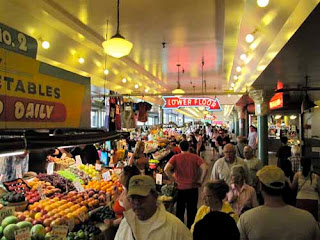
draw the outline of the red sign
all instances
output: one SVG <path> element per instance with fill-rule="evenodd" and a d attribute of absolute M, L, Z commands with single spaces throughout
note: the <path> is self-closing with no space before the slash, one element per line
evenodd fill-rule
<path fill-rule="evenodd" d="M 206 107 L 208 111 L 222 111 L 221 106 L 218 99 L 216 98 L 201 98 L 175 97 L 163 97 L 163 98 L 165 102 L 163 106 L 163 109 L 172 109 L 184 107 Z"/>
<path fill-rule="evenodd" d="M 269 102 L 269 106 L 270 110 L 281 108 L 283 107 L 283 93 L 281 92 L 282 93 L 277 93 L 273 96 Z M 283 84 L 280 82 L 278 82 L 277 86 L 277 90 L 283 88 Z"/>
<path fill-rule="evenodd" d="M 66 110 L 65 106 L 61 103 L 45 101 L 43 101 L 32 99 L 17 97 L 0 95 L 0 121 L 6 121 L 10 122 L 19 120 L 25 122 L 61 122 L 65 121 L 66 117 Z"/>

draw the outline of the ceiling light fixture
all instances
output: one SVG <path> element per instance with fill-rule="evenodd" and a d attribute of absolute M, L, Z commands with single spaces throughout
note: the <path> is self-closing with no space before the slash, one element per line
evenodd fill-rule
<path fill-rule="evenodd" d="M 184 90 L 183 91 L 180 87 L 180 73 L 179 69 L 181 65 L 179 64 L 176 65 L 178 69 L 178 75 L 177 84 L 177 88 L 172 91 L 173 94 L 183 94 L 185 93 Z"/>
<path fill-rule="evenodd" d="M 235 75 L 233 78 L 234 80 L 238 80 L 239 77 Z"/>
<path fill-rule="evenodd" d="M 269 3 L 269 0 L 257 0 L 257 4 L 258 6 L 264 8 L 262 7 L 266 7 Z"/>
<path fill-rule="evenodd" d="M 136 88 L 139 88 L 139 85 L 137 84 L 135 84 L 134 87 L 134 88 L 138 89 Z"/>
<path fill-rule="evenodd" d="M 290 118 L 292 120 L 296 119 L 297 117 L 297 115 L 291 115 Z"/>
<path fill-rule="evenodd" d="M 104 74 L 107 75 L 109 74 L 109 70 L 108 69 L 104 69 Z"/>
<path fill-rule="evenodd" d="M 79 63 L 82 64 L 86 61 L 85 60 L 83 57 L 80 57 L 78 60 Z"/>
<path fill-rule="evenodd" d="M 123 83 L 126 83 L 127 81 L 126 77 L 125 79 L 124 77 L 122 80 Z"/>
<path fill-rule="evenodd" d="M 130 53 L 133 46 L 133 44 L 129 41 L 125 39 L 122 35 L 120 35 L 119 25 L 120 20 L 119 22 L 120 15 L 119 17 L 120 7 L 120 0 L 117 0 L 117 31 L 115 35 L 110 38 L 110 39 L 103 42 L 102 45 L 104 49 L 105 53 L 116 58 L 120 58 L 126 56 Z"/>
<path fill-rule="evenodd" d="M 242 70 L 242 68 L 243 67 L 240 66 L 236 67 L 236 71 L 239 72 L 243 71 Z"/>
<path fill-rule="evenodd" d="M 247 43 L 252 43 L 253 42 L 255 38 L 253 34 L 249 33 L 251 34 L 247 34 L 245 38 L 245 39 Z"/>
<path fill-rule="evenodd" d="M 247 55 L 245 54 L 241 54 L 240 57 L 241 60 L 244 61 L 247 59 Z"/>
<path fill-rule="evenodd" d="M 275 118 L 277 120 L 281 118 L 283 116 L 281 115 L 276 115 Z"/>
<path fill-rule="evenodd" d="M 149 89 L 146 88 L 145 91 L 147 94 L 149 91 Z"/>
<path fill-rule="evenodd" d="M 50 43 L 47 41 L 43 41 L 42 44 L 42 48 L 46 49 L 50 48 Z"/>
<path fill-rule="evenodd" d="M 231 83 L 231 86 L 232 88 L 235 87 L 235 83 Z"/>

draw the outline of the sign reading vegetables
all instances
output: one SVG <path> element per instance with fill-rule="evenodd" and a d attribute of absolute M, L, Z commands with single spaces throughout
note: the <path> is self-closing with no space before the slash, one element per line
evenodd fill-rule
<path fill-rule="evenodd" d="M 185 107 L 206 107 L 208 111 L 222 111 L 218 98 L 202 98 L 176 97 L 163 97 L 163 98 L 165 102 L 163 106 L 163 109 L 171 109 Z"/>
<path fill-rule="evenodd" d="M 0 128 L 10 128 L 14 129 L 23 128 L 76 128 L 80 127 L 85 128 L 90 127 L 90 79 L 52 66 L 38 61 L 28 56 L 19 54 L 12 50 L 7 48 L 0 48 Z M 31 38 L 26 35 L 26 39 Z"/>

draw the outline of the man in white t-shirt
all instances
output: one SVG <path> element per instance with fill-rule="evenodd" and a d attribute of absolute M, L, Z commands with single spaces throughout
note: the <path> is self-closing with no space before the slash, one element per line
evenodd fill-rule
<path fill-rule="evenodd" d="M 249 171 L 252 181 L 252 185 L 255 189 L 256 188 L 258 181 L 257 177 L 256 176 L 257 172 L 263 167 L 262 161 L 256 157 L 255 157 L 253 153 L 253 149 L 249 146 L 245 146 L 243 150 L 244 160 L 246 163 L 248 167 Z"/>
<path fill-rule="evenodd" d="M 260 181 L 262 195 L 264 199 L 264 205 L 259 207 L 254 208 L 242 214 L 238 222 L 238 228 L 240 232 L 240 240 L 268 240 L 275 239 L 316 240 L 320 240 L 320 232 L 319 227 L 313 216 L 308 212 L 286 204 L 282 199 L 282 195 L 285 185 L 286 178 L 284 172 L 279 168 L 275 166 L 266 166 L 259 170 L 257 174 Z"/>
<path fill-rule="evenodd" d="M 236 152 L 235 148 L 233 144 L 229 143 L 229 144 L 225 145 L 223 149 L 224 157 L 221 158 L 216 161 L 212 169 L 210 180 L 225 180 L 228 185 L 232 184 L 231 183 L 231 168 L 235 165 L 243 165 L 245 172 L 245 182 L 250 185 L 251 185 L 251 179 L 248 168 L 246 164 L 242 158 L 236 156 Z"/>
<path fill-rule="evenodd" d="M 258 142 L 258 139 L 257 128 L 252 125 L 250 127 L 250 132 L 248 136 L 248 144 L 253 150 L 254 156 L 256 153 L 257 146 Z"/>
<path fill-rule="evenodd" d="M 163 204 L 157 202 L 157 193 L 154 179 L 149 176 L 143 175 L 139 175 L 131 177 L 129 184 L 128 196 L 133 208 L 125 212 L 124 213 L 124 219 L 122 220 L 114 240 L 164 240 L 168 239 L 173 240 L 192 240 L 192 236 L 188 228 L 176 217 L 172 213 L 167 212 Z"/>

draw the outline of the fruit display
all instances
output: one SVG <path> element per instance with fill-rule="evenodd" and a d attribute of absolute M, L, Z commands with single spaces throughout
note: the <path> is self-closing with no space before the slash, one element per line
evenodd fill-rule
<path fill-rule="evenodd" d="M 86 174 L 90 176 L 93 179 L 97 179 L 97 175 L 101 175 L 100 174 L 96 169 L 95 171 L 95 166 L 91 165 L 92 164 L 88 165 L 86 165 L 82 164 L 77 167 Z"/>
<path fill-rule="evenodd" d="M 72 158 L 67 157 L 63 158 L 58 158 L 54 157 L 50 159 L 52 160 L 52 161 L 58 164 L 65 165 L 67 167 L 71 165 L 75 164 L 75 160 Z"/>
<path fill-rule="evenodd" d="M 114 193 L 114 189 L 112 188 L 116 187 L 117 188 L 119 193 L 121 193 L 123 189 L 121 184 L 118 179 L 115 175 L 111 175 L 111 180 L 109 181 L 105 181 L 101 180 L 101 181 L 94 180 L 88 183 L 88 185 L 85 185 L 84 188 L 87 189 L 101 190 L 113 195 Z"/>
<path fill-rule="evenodd" d="M 84 184 L 83 180 L 79 178 L 76 174 L 72 173 L 68 170 L 61 170 L 57 172 L 58 174 L 67 179 L 73 182 L 73 181 L 77 180 L 82 184 Z"/>
<path fill-rule="evenodd" d="M 11 192 L 13 193 L 8 193 L 6 194 L 2 197 L 4 201 L 11 203 L 14 203 L 21 202 L 25 201 L 25 197 L 24 193 L 20 192 L 20 193 Z"/>
<path fill-rule="evenodd" d="M 80 205 L 80 206 L 84 206 L 90 210 L 91 210 L 100 206 L 103 206 L 109 203 L 110 197 L 110 193 L 109 196 L 106 192 L 102 191 L 96 191 L 92 189 L 88 189 L 83 192 L 79 192 L 73 191 L 70 192 L 65 195 L 60 196 L 61 201 L 62 200 L 66 200 L 69 202 L 73 202 Z"/>
<path fill-rule="evenodd" d="M 85 224 L 87 225 L 82 224 L 77 232 L 69 232 L 67 236 L 67 240 L 92 240 L 98 235 L 101 233 L 101 230 L 97 227 L 93 225 Z"/>
<path fill-rule="evenodd" d="M 37 177 L 39 180 L 51 183 L 54 187 L 61 189 L 62 192 L 65 192 L 74 190 L 75 188 L 70 180 L 67 179 L 56 173 L 54 173 L 51 175 L 40 173 Z"/>
<path fill-rule="evenodd" d="M 82 180 L 86 185 L 88 181 L 89 180 L 92 178 L 90 176 L 86 174 L 81 170 L 77 168 L 73 167 L 72 167 L 68 169 L 70 172 L 76 175 L 77 175 L 78 178 L 82 179 Z"/>
<path fill-rule="evenodd" d="M 21 179 L 20 178 L 12 181 L 8 181 L 3 183 L 5 187 L 9 192 L 24 193 L 28 191 L 29 189 L 28 185 Z"/>
<path fill-rule="evenodd" d="M 105 206 L 96 211 L 92 214 L 91 213 L 90 219 L 94 220 L 92 221 L 104 222 L 105 219 L 115 219 L 115 215 L 114 211 L 107 206 Z"/>

